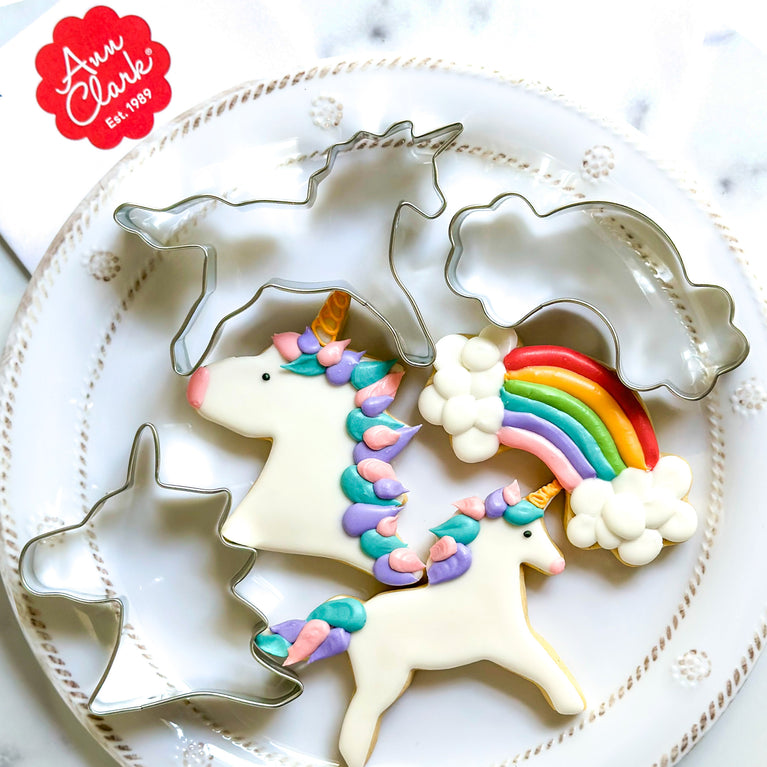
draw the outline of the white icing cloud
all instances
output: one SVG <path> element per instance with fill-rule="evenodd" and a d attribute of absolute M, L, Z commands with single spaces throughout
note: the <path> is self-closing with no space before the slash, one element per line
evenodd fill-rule
<path fill-rule="evenodd" d="M 435 425 L 441 425 L 452 438 L 451 443 L 457 458 L 469 463 L 481 462 L 495 455 L 500 445 L 497 435 L 503 421 L 503 405 L 499 393 L 503 385 L 505 370 L 502 359 L 517 343 L 516 333 L 510 329 L 488 326 L 478 336 L 470 338 L 460 335 L 445 336 L 436 343 L 435 374 L 430 384 L 424 388 L 419 398 L 419 409 L 424 419 Z"/>
<path fill-rule="evenodd" d="M 567 538 L 578 548 L 588 548 L 596 544 L 605 549 L 616 549 L 621 560 L 630 565 L 640 566 L 653 561 L 662 549 L 664 540 L 675 543 L 690 539 L 697 527 L 697 514 L 691 505 L 681 499 L 689 492 L 692 477 L 689 465 L 678 456 L 663 456 L 651 472 L 629 467 L 611 482 L 598 479 L 585 479 L 570 495 L 570 507 L 574 515 L 567 525 Z"/>

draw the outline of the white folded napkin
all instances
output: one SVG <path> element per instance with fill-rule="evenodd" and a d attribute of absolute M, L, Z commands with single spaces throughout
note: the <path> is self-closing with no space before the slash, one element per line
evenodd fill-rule
<path fill-rule="evenodd" d="M 54 116 L 42 110 L 34 96 L 41 79 L 35 68 L 35 54 L 51 41 L 56 22 L 68 16 L 81 18 L 96 4 L 91 0 L 62 0 L 0 50 L 0 234 L 28 269 L 32 271 L 69 215 L 103 175 L 136 145 L 136 140 L 125 139 L 113 149 L 105 150 L 94 147 L 86 138 L 76 141 L 62 137 L 56 128 Z M 164 110 L 155 114 L 155 130 L 182 112 L 225 89 L 245 81 L 290 71 L 299 62 L 317 59 L 312 33 L 303 15 L 294 13 L 291 0 L 272 3 L 235 0 L 222 4 L 198 0 L 166 0 L 161 3 L 144 0 L 109 0 L 108 4 L 119 16 L 140 15 L 150 26 L 153 39 L 166 47 L 172 62 L 167 77 L 172 89 L 171 101 Z"/>

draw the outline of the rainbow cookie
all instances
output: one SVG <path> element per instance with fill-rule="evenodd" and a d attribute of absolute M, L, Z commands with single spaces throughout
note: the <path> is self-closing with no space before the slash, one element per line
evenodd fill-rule
<path fill-rule="evenodd" d="M 638 567 L 654 560 L 665 544 L 687 541 L 697 529 L 697 514 L 687 501 L 692 479 L 689 465 L 678 456 L 661 455 L 652 423 L 640 397 L 621 382 L 616 373 L 594 360 L 571 349 L 554 346 L 516 347 L 514 332 L 491 327 L 473 339 L 454 334 L 438 341 L 434 376 L 419 397 L 419 411 L 428 422 L 442 426 L 450 435 L 455 455 L 468 463 L 485 460 L 504 448 L 519 448 L 543 460 L 567 493 L 565 523 L 568 539 L 579 548 L 608 548 L 625 564 Z M 494 355 L 489 345 L 497 343 Z"/>
<path fill-rule="evenodd" d="M 439 538 L 431 549 L 428 584 L 411 589 L 388 591 L 364 602 L 346 597 L 329 600 L 303 620 L 282 622 L 254 639 L 257 648 L 289 666 L 302 661 L 310 662 L 347 651 L 357 685 L 340 730 L 339 747 L 348 767 L 363 767 L 375 745 L 380 719 L 386 709 L 408 689 L 415 670 L 455 669 L 483 658 L 538 685 L 550 705 L 560 714 L 571 715 L 584 711 L 585 701 L 576 681 L 551 646 L 531 628 L 528 618 L 523 564 L 549 575 L 564 571 L 565 561 L 549 537 L 543 520 L 545 506 L 562 489 L 555 481 L 523 499 L 515 482 L 490 494 L 485 501 L 475 496 L 456 503 L 458 513 L 433 531 Z"/>

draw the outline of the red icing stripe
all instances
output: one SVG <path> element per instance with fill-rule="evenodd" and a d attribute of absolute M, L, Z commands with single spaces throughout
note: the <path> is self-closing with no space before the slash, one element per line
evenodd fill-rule
<path fill-rule="evenodd" d="M 568 348 L 548 345 L 515 347 L 504 359 L 506 370 L 519 370 L 526 367 L 541 366 L 550 366 L 563 368 L 588 378 L 604 388 L 616 401 L 625 413 L 635 430 L 641 446 L 648 469 L 654 468 L 660 457 L 658 442 L 648 414 L 638 396 L 621 382 L 616 373 L 587 356 Z"/>

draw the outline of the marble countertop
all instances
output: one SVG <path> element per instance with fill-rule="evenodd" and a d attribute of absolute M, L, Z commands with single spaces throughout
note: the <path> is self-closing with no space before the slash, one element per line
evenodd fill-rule
<path fill-rule="evenodd" d="M 330 5 L 303 0 L 284 0 L 284 14 L 311 48 L 306 55 L 367 57 L 402 49 L 473 62 L 547 83 L 605 116 L 632 124 L 677 165 L 691 169 L 721 209 L 749 253 L 762 258 L 760 227 L 767 194 L 767 29 L 735 4 L 725 9 L 706 3 L 645 2 L 637 19 L 617 18 L 614 3 L 599 2 L 587 4 L 503 2 L 488 0 L 446 0 L 418 4 L 401 0 L 343 0 Z M 100 767 L 114 763 L 88 736 L 53 690 L 22 637 L 4 591 L 0 590 L 0 767 L 40 767 L 47 765 Z M 685 767 L 711 767 L 728 762 L 746 767 L 763 763 L 767 746 L 767 731 L 762 724 L 762 711 L 767 695 L 767 663 L 758 664 L 716 726 L 682 761 Z M 0 336 L 4 337 L 26 281 L 24 272 L 5 248 L 0 231 Z M 47 0 L 30 0 L 22 3 L 0 3 L 0 46 L 54 3 Z M 254 29 L 254 49 L 258 43 L 258 31 Z M 260 76 L 255 61 L 253 78 Z"/>

